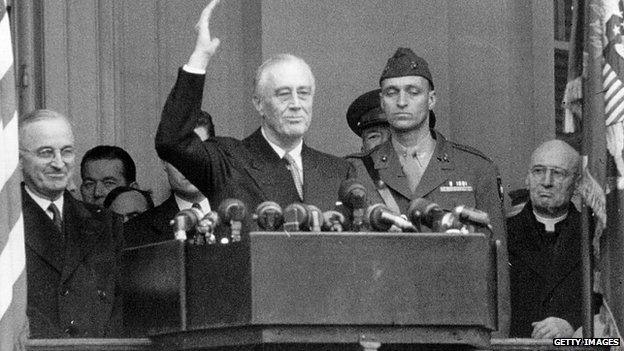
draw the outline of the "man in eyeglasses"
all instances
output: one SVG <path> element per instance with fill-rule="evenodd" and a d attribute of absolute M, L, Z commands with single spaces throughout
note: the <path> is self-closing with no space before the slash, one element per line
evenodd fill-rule
<path fill-rule="evenodd" d="M 551 140 L 540 145 L 532 154 L 530 167 L 526 180 L 530 197 L 521 212 L 507 220 L 509 245 L 512 313 L 510 337 L 529 337 L 539 339 L 559 337 L 571 337 L 575 329 L 581 325 L 581 227 L 580 215 L 570 200 L 575 190 L 579 176 L 579 153 L 562 140 Z"/>
<path fill-rule="evenodd" d="M 19 125 L 19 163 L 24 181 L 21 194 L 23 213 L 27 283 L 27 315 L 30 323 L 30 338 L 61 338 L 106 337 L 115 336 L 121 329 L 122 303 L 117 293 L 119 274 L 118 257 L 123 247 L 123 236 L 121 219 L 106 210 L 75 200 L 66 189 L 75 167 L 74 137 L 70 123 L 65 116 L 50 110 L 37 110 L 21 118 Z"/>

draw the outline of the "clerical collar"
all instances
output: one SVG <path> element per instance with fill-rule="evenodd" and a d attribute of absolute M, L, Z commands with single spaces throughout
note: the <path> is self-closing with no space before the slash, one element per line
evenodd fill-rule
<path fill-rule="evenodd" d="M 534 209 L 533 213 L 537 221 L 545 225 L 545 230 L 548 232 L 555 232 L 555 225 L 560 222 L 567 218 L 568 213 L 567 212 L 560 216 L 555 218 L 544 217 L 539 215 Z"/>

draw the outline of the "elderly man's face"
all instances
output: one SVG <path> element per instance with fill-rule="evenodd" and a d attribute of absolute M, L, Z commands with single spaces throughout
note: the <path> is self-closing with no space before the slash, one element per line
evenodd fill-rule
<path fill-rule="evenodd" d="M 425 78 L 420 76 L 406 76 L 384 79 L 381 84 L 381 106 L 387 117 L 389 123 L 392 128 L 398 131 L 408 131 L 424 127 L 428 129 L 428 122 L 429 110 L 433 109 L 436 101 L 435 92 L 430 89 L 429 81 Z"/>
<path fill-rule="evenodd" d="M 537 213 L 543 216 L 550 217 L 558 217 L 566 212 L 576 184 L 577 163 L 578 159 L 572 148 L 566 145 L 563 148 L 560 143 L 556 143 L 546 144 L 541 147 L 533 154 L 531 166 L 527 179 L 532 204 Z"/>
<path fill-rule="evenodd" d="M 71 127 L 68 122 L 60 118 L 43 119 L 27 124 L 20 133 L 20 163 L 25 183 L 31 191 L 40 196 L 52 200 L 58 198 L 66 188 L 73 173 L 75 162 L 74 139 Z"/>
<path fill-rule="evenodd" d="M 311 122 L 314 92 L 315 88 L 314 79 L 309 67 L 301 61 L 283 61 L 267 68 L 264 81 L 259 90 L 258 95 L 254 100 L 255 107 L 263 117 L 263 125 L 272 136 L 278 139 L 302 137 L 309 127 Z"/>

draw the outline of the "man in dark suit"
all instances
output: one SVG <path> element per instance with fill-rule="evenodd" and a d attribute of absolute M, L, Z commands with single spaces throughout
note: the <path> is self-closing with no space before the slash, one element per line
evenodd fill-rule
<path fill-rule="evenodd" d="M 350 166 L 345 160 L 314 150 L 303 143 L 303 137 L 311 123 L 315 81 L 309 66 L 301 58 L 291 55 L 279 55 L 264 62 L 259 68 L 255 78 L 254 105 L 261 117 L 261 128 L 242 141 L 231 138 L 218 137 L 202 142 L 193 132 L 195 111 L 200 109 L 203 91 L 206 66 L 218 47 L 220 41 L 209 34 L 209 18 L 216 1 L 212 1 L 203 11 L 198 26 L 199 33 L 194 51 L 188 62 L 179 72 L 178 79 L 165 105 L 156 138 L 156 148 L 160 157 L 173 165 L 204 193 L 209 197 L 210 203 L 216 206 L 225 198 L 236 198 L 243 201 L 252 210 L 263 201 L 274 201 L 283 207 L 295 202 L 303 202 L 315 205 L 324 210 L 333 208 L 338 197 L 340 182 L 349 176 Z"/>
<path fill-rule="evenodd" d="M 19 124 L 20 161 L 24 182 L 22 186 L 22 202 L 24 219 L 27 283 L 27 314 L 32 338 L 93 337 L 107 337 L 117 335 L 121 326 L 121 301 L 117 293 L 119 273 L 118 260 L 123 244 L 123 236 L 120 218 L 107 211 L 75 200 L 65 189 L 73 173 L 75 157 L 73 133 L 69 121 L 61 114 L 48 110 L 37 110 L 24 117 Z"/>
<path fill-rule="evenodd" d="M 532 156 L 527 181 L 530 199 L 519 213 L 507 220 L 509 243 L 512 318 L 510 336 L 539 338 L 571 337 L 575 329 L 581 325 L 581 284 L 582 280 L 581 261 L 581 226 L 580 215 L 570 200 L 576 187 L 578 177 L 579 155 L 572 147 L 560 140 L 553 140 L 544 143 L 536 149 Z"/>

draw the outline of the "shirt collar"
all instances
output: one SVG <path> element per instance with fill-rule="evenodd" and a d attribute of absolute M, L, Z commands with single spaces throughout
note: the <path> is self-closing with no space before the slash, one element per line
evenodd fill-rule
<path fill-rule="evenodd" d="M 302 153 L 303 139 L 289 153 L 290 155 L 295 161 L 300 170 L 303 170 L 302 164 L 302 160 L 301 151 Z M 261 133 L 264 138 L 278 155 L 282 159 L 287 152 L 276 144 L 272 142 L 267 138 L 264 128 L 261 128 Z"/>
<path fill-rule="evenodd" d="M 174 197 L 180 211 L 181 210 L 188 209 L 192 207 L 193 203 L 188 201 L 181 198 L 175 194 L 174 193 Z M 211 210 L 210 204 L 208 199 L 204 197 L 204 199 L 198 203 L 200 204 L 203 214 L 210 212 Z"/>
<path fill-rule="evenodd" d="M 63 192 L 60 197 L 54 201 L 50 201 L 49 199 L 44 198 L 37 195 L 30 189 L 29 189 L 28 185 L 25 185 L 25 190 L 30 196 L 44 211 L 47 215 L 51 217 L 50 212 L 49 214 L 48 208 L 52 202 L 54 203 L 58 209 L 62 218 L 63 214 L 63 210 L 64 194 Z"/>

